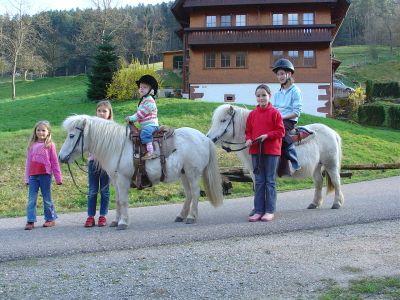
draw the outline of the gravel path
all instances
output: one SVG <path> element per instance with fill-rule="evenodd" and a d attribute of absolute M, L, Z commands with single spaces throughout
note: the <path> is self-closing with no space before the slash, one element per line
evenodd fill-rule
<path fill-rule="evenodd" d="M 247 222 L 246 215 L 252 205 L 252 198 L 233 199 L 225 202 L 222 208 L 214 209 L 207 203 L 200 203 L 198 224 L 190 225 L 172 222 L 182 204 L 130 209 L 131 224 L 126 231 L 117 231 L 111 227 L 86 229 L 82 225 L 85 218 L 85 213 L 61 214 L 56 227 L 48 229 L 36 228 L 31 233 L 23 230 L 24 218 L 0 219 L 0 299 L 86 299 L 91 298 L 114 299 L 317 299 L 324 289 L 335 283 L 346 285 L 350 279 L 363 278 L 367 276 L 400 276 L 400 176 L 372 181 L 352 184 L 343 186 L 346 202 L 344 207 L 338 210 L 331 210 L 332 196 L 326 200 L 322 208 L 315 210 L 304 209 L 309 203 L 314 190 L 304 190 L 278 194 L 278 219 L 267 223 L 259 222 L 254 224 Z"/>
<path fill-rule="evenodd" d="M 0 265 L 0 299 L 85 299 L 92 298 L 117 299 L 316 299 L 322 289 L 335 282 L 344 285 L 348 280 L 368 276 L 400 275 L 400 220 L 337 227 L 320 230 L 309 230 L 280 234 L 227 239 L 216 241 L 195 242 L 178 245 L 169 245 L 138 249 L 52 257 L 39 259 L 35 258 L 5 262 Z"/>

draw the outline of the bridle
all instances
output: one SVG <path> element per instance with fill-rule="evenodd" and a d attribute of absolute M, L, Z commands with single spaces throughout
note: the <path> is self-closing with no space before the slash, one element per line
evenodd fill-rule
<path fill-rule="evenodd" d="M 82 191 L 76 182 L 71 170 L 69 160 L 75 150 L 81 139 L 82 139 L 81 148 L 81 153 L 82 161 L 84 161 L 83 153 L 84 143 L 84 136 L 83 134 L 86 121 L 81 128 L 79 127 L 75 127 L 75 129 L 79 130 L 79 135 L 72 149 L 68 155 L 66 156 L 64 160 L 67 162 L 68 169 L 74 184 L 78 190 L 80 192 L 83 194 L 88 195 L 88 193 Z M 85 172 L 77 162 L 75 160 L 75 162 L 81 170 Z"/>
<path fill-rule="evenodd" d="M 222 133 L 222 134 L 213 139 L 216 141 L 220 140 L 227 132 L 230 125 L 232 124 L 233 135 L 232 133 L 233 138 L 235 138 L 235 121 L 234 117 L 235 117 L 236 112 L 234 109 L 233 113 L 228 112 L 230 113 L 231 117 L 227 125 Z M 228 146 L 223 145 L 225 144 L 232 145 L 241 145 L 245 144 L 245 142 L 241 142 L 237 143 L 236 142 L 232 142 L 221 140 L 221 147 L 227 152 L 233 152 L 242 151 L 242 150 L 247 148 L 248 147 L 244 146 L 238 149 L 232 149 Z"/>

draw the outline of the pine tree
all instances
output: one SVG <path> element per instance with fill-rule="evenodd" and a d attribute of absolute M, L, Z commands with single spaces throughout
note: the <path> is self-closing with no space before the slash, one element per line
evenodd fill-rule
<path fill-rule="evenodd" d="M 111 37 L 107 36 L 103 36 L 102 42 L 97 48 L 97 52 L 94 58 L 94 64 L 92 67 L 92 71 L 89 77 L 89 87 L 87 93 L 87 97 L 92 100 L 98 100 L 105 99 L 107 86 L 111 83 L 113 74 L 117 70 L 118 62 L 118 57 L 115 51 L 115 46 L 111 42 Z"/>

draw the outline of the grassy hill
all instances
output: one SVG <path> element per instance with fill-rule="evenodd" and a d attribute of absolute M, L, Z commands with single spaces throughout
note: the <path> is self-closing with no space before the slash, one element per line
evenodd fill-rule
<path fill-rule="evenodd" d="M 369 80 L 386 82 L 389 81 L 396 81 L 400 82 L 400 47 L 393 48 L 393 52 L 391 52 L 389 47 L 385 46 L 344 46 L 333 48 L 333 52 L 336 58 L 342 61 L 342 63 L 337 71 L 337 76 L 342 79 L 347 85 L 354 86 L 360 85 L 365 86 L 365 82 Z"/>
<path fill-rule="evenodd" d="M 72 113 L 93 115 L 95 111 L 95 104 L 86 100 L 86 76 L 75 77 L 50 78 L 27 82 L 17 82 L 17 98 L 14 102 L 8 99 L 10 87 L 8 83 L 0 83 L 0 210 L 0 217 L 24 215 L 27 196 L 27 190 L 22 181 L 26 148 L 34 123 L 41 119 L 48 119 L 53 124 L 53 136 L 58 150 L 66 137 L 60 126 L 61 122 Z M 343 164 L 368 163 L 387 163 L 400 162 L 400 131 L 375 128 L 367 128 L 335 120 L 302 115 L 301 124 L 320 122 L 324 123 L 338 131 L 343 139 Z M 158 99 L 160 123 L 175 127 L 188 126 L 207 132 L 210 123 L 212 112 L 219 104 L 177 99 Z M 183 188 L 178 183 L 166 185 L 162 184 L 142 191 L 130 190 L 129 202 L 131 207 L 164 203 L 181 202 L 183 197 Z M 58 212 L 79 211 L 86 211 L 86 197 L 77 191 L 65 166 L 63 166 L 64 184 L 60 186 L 53 185 L 53 195 Z M 400 174 L 399 169 L 385 172 L 369 171 L 357 171 L 351 179 L 343 179 L 344 183 Z M 113 103 L 116 121 L 122 124 L 124 117 L 136 110 L 136 101 Z M 279 191 L 295 189 L 312 188 L 312 180 L 297 181 L 279 178 L 278 187 Z M 220 150 L 218 151 L 220 166 L 237 166 L 241 164 L 234 154 L 228 154 Z M 234 183 L 234 194 L 230 197 L 249 196 L 253 194 L 250 183 Z M 86 174 L 73 166 L 73 172 L 81 188 L 86 188 Z M 116 206 L 111 200 L 110 209 Z M 40 198 L 39 203 L 39 213 L 42 205 Z"/>

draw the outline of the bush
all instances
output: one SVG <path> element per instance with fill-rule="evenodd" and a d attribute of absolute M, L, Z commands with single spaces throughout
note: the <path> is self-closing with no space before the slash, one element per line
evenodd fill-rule
<path fill-rule="evenodd" d="M 109 99 L 124 100 L 134 98 L 139 98 L 138 88 L 136 82 L 142 75 L 148 74 L 154 76 L 158 82 L 160 88 L 162 86 L 162 82 L 161 77 L 157 74 L 156 70 L 140 64 L 137 59 L 133 60 L 131 64 L 115 73 L 112 79 L 111 83 L 108 87 L 107 92 L 107 98 Z"/>
<path fill-rule="evenodd" d="M 389 107 L 388 112 L 388 126 L 395 129 L 400 129 L 400 105 L 393 105 Z"/>
<path fill-rule="evenodd" d="M 349 95 L 348 98 L 350 111 L 352 116 L 354 116 L 357 112 L 359 107 L 364 104 L 365 100 L 366 97 L 365 92 L 361 87 L 357 87 L 354 91 L 354 92 Z"/>
<path fill-rule="evenodd" d="M 369 100 L 373 98 L 374 97 L 380 98 L 385 97 L 399 97 L 400 95 L 400 87 L 398 82 L 375 83 L 370 83 L 367 80 L 367 84 L 371 85 L 372 84 L 372 88 L 367 86 L 367 96 Z"/>
<path fill-rule="evenodd" d="M 367 80 L 366 83 L 366 100 L 367 102 L 371 102 L 373 98 L 373 81 L 369 80 Z"/>
<path fill-rule="evenodd" d="M 368 105 L 360 106 L 358 110 L 358 121 L 363 124 L 375 126 L 380 126 L 384 123 L 385 119 L 385 109 L 383 105 L 379 105 L 373 104 L 372 105 Z"/>

